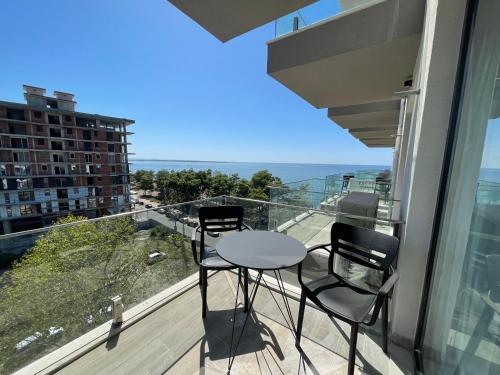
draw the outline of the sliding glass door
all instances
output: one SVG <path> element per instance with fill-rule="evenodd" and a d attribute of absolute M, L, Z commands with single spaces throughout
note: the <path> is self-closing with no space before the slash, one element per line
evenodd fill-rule
<path fill-rule="evenodd" d="M 474 8 L 474 17 L 470 35 L 458 115 L 455 131 L 441 219 L 433 268 L 432 279 L 425 319 L 422 356 L 425 374 L 483 374 L 487 375 L 500 374 L 500 67 L 500 0 L 476 0 Z"/>

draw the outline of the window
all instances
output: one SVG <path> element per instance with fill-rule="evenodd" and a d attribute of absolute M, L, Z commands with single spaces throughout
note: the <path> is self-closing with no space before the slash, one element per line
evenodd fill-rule
<path fill-rule="evenodd" d="M 114 173 L 116 173 L 116 167 L 114 166 L 111 167 L 111 172 Z"/>
<path fill-rule="evenodd" d="M 77 165 L 75 164 L 71 164 L 70 166 L 70 170 L 73 172 L 77 171 Z"/>
<path fill-rule="evenodd" d="M 52 156 L 53 162 L 63 162 L 64 160 L 64 159 L 63 155 L 57 154 L 53 154 Z"/>
<path fill-rule="evenodd" d="M 79 192 L 79 188 L 74 188 L 73 191 L 74 194 L 78 194 Z"/>
<path fill-rule="evenodd" d="M 59 211 L 69 211 L 69 203 L 67 202 L 59 202 Z"/>
<path fill-rule="evenodd" d="M 36 127 L 36 131 L 39 132 L 44 132 L 44 127 L 41 125 L 37 125 Z"/>
<path fill-rule="evenodd" d="M 46 197 L 50 197 L 51 195 L 50 190 L 46 189 L 45 191 L 44 189 L 44 196 Z"/>
<path fill-rule="evenodd" d="M 42 112 L 38 111 L 34 111 L 34 118 L 39 119 L 43 118 L 42 117 Z"/>
<path fill-rule="evenodd" d="M 97 137 L 98 137 L 98 131 L 94 131 L 94 136 Z"/>
<path fill-rule="evenodd" d="M 497 16 L 500 12 L 500 2 L 496 0 L 478 0 L 474 12 L 470 38 L 466 51 L 466 61 L 462 77 L 457 78 L 463 82 L 451 142 L 452 151 L 446 161 L 446 171 L 441 212 L 433 260 L 428 304 L 426 308 L 422 353 L 424 374 L 480 374 L 491 375 L 499 373 L 500 343 L 499 307 L 500 303 L 500 169 L 500 116 L 499 107 L 500 87 L 498 83 L 500 64 L 500 30 Z"/>
<path fill-rule="evenodd" d="M 75 209 L 79 210 L 80 208 L 80 200 L 75 200 Z"/>
<path fill-rule="evenodd" d="M 66 122 L 72 122 L 72 117 L 68 115 L 64 115 L 66 116 L 64 118 Z"/>
<path fill-rule="evenodd" d="M 41 170 L 46 172 L 47 170 L 48 172 L 48 166 L 46 165 L 41 165 Z"/>
<path fill-rule="evenodd" d="M 85 162 L 88 163 L 92 163 L 92 154 L 85 154 Z"/>
<path fill-rule="evenodd" d="M 71 158 L 69 159 L 75 159 L 75 154 L 74 153 L 70 153 L 69 157 Z"/>
<path fill-rule="evenodd" d="M 16 176 L 20 176 L 29 175 L 31 172 L 31 167 L 28 165 L 14 165 L 14 173 Z"/>
<path fill-rule="evenodd" d="M 28 162 L 30 161 L 29 152 L 13 152 L 13 158 L 14 162 Z"/>
<path fill-rule="evenodd" d="M 40 138 L 38 139 L 37 140 L 37 145 L 41 146 L 45 145 L 45 140 Z"/>
<path fill-rule="evenodd" d="M 7 217 L 12 217 L 13 215 L 12 208 L 11 206 L 7 206 L 6 209 L 7 213 Z"/>
<path fill-rule="evenodd" d="M 99 148 L 99 143 L 97 142 L 94 143 L 94 148 L 97 149 Z"/>
<path fill-rule="evenodd" d="M 107 132 L 106 137 L 107 135 L 107 140 L 109 141 L 113 141 L 113 133 L 109 132 Z"/>
<path fill-rule="evenodd" d="M 48 120 L 49 124 L 60 124 L 60 120 L 59 116 L 53 115 L 48 115 Z"/>
<path fill-rule="evenodd" d="M 11 203 L 10 202 L 10 194 L 8 193 L 4 193 L 4 202 L 7 204 Z"/>
<path fill-rule="evenodd" d="M 12 148 L 23 148 L 27 149 L 28 147 L 28 140 L 25 138 L 11 138 L 11 144 Z"/>
<path fill-rule="evenodd" d="M 66 128 L 66 134 L 73 134 L 73 129 L 71 128 Z"/>
<path fill-rule="evenodd" d="M 108 152 L 114 152 L 114 144 L 108 144 Z"/>
<path fill-rule="evenodd" d="M 68 197 L 68 193 L 67 189 L 57 189 L 57 198 L 60 199 L 67 199 Z"/>
<path fill-rule="evenodd" d="M 0 176 L 6 176 L 7 174 L 6 169 L 6 165 L 2 164 L 0 166 Z"/>
<path fill-rule="evenodd" d="M 100 154 L 96 154 L 96 159 L 99 160 L 100 160 Z"/>
<path fill-rule="evenodd" d="M 35 200 L 33 191 L 21 191 L 23 192 L 18 192 L 18 198 L 20 202 L 32 201 Z"/>
<path fill-rule="evenodd" d="M 74 147 L 75 143 L 74 141 L 67 141 L 68 147 Z"/>
<path fill-rule="evenodd" d="M 53 202 L 49 201 L 45 203 L 46 205 L 46 212 L 48 213 L 52 213 L 52 203 Z"/>
<path fill-rule="evenodd" d="M 48 108 L 56 109 L 58 108 L 58 104 L 56 100 L 47 99 L 46 102 L 47 109 Z"/>
<path fill-rule="evenodd" d="M 22 216 L 26 215 L 30 215 L 35 213 L 35 210 L 34 210 L 32 205 L 20 205 L 19 208 L 20 208 L 20 212 Z"/>
<path fill-rule="evenodd" d="M 18 190 L 30 188 L 31 186 L 30 181 L 27 179 L 16 179 L 17 187 Z"/>

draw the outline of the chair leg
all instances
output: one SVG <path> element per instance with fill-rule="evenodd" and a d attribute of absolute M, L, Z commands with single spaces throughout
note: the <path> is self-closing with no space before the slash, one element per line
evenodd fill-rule
<path fill-rule="evenodd" d="M 203 320 L 206 316 L 207 308 L 207 289 L 208 281 L 207 279 L 208 273 L 206 268 L 202 267 L 201 269 L 202 277 L 202 316 Z"/>
<path fill-rule="evenodd" d="M 299 308 L 299 314 L 297 323 L 296 334 L 296 347 L 299 348 L 300 346 L 301 333 L 302 329 L 304 315 L 306 300 L 306 296 L 304 292 L 302 290 Z"/>
<path fill-rule="evenodd" d="M 382 309 L 382 348 L 383 350 L 387 355 L 388 351 L 388 298 L 386 297 L 383 304 Z"/>
<path fill-rule="evenodd" d="M 358 331 L 358 323 L 353 323 L 351 327 L 350 342 L 348 365 L 348 375 L 354 375 L 355 363 L 356 348 Z"/>
<path fill-rule="evenodd" d="M 249 306 L 248 287 L 248 269 L 246 268 L 243 269 L 244 285 L 244 312 L 248 312 Z"/>

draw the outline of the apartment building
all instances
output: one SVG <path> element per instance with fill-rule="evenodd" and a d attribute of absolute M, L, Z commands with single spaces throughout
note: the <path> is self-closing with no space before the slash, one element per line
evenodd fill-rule
<path fill-rule="evenodd" d="M 130 210 L 129 197 L 129 172 L 128 159 L 127 126 L 133 124 L 134 120 L 77 112 L 75 110 L 76 101 L 73 94 L 55 91 L 52 97 L 46 95 L 46 89 L 23 85 L 26 104 L 0 101 L 0 222 L 0 235 L 49 225 L 59 217 L 70 214 L 81 215 L 91 218 Z"/>

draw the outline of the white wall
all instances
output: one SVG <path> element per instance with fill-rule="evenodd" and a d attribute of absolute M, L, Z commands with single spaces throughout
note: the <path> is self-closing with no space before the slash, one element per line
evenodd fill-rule
<path fill-rule="evenodd" d="M 421 94 L 416 98 L 415 107 L 412 114 L 402 194 L 402 217 L 405 222 L 402 232 L 402 239 L 398 261 L 398 271 L 401 277 L 393 297 L 392 320 L 393 341 L 408 348 L 412 347 L 417 324 L 423 284 L 435 213 L 450 114 L 465 11 L 466 0 L 428 0 L 419 57 L 414 78 L 415 88 L 420 88 Z"/>

